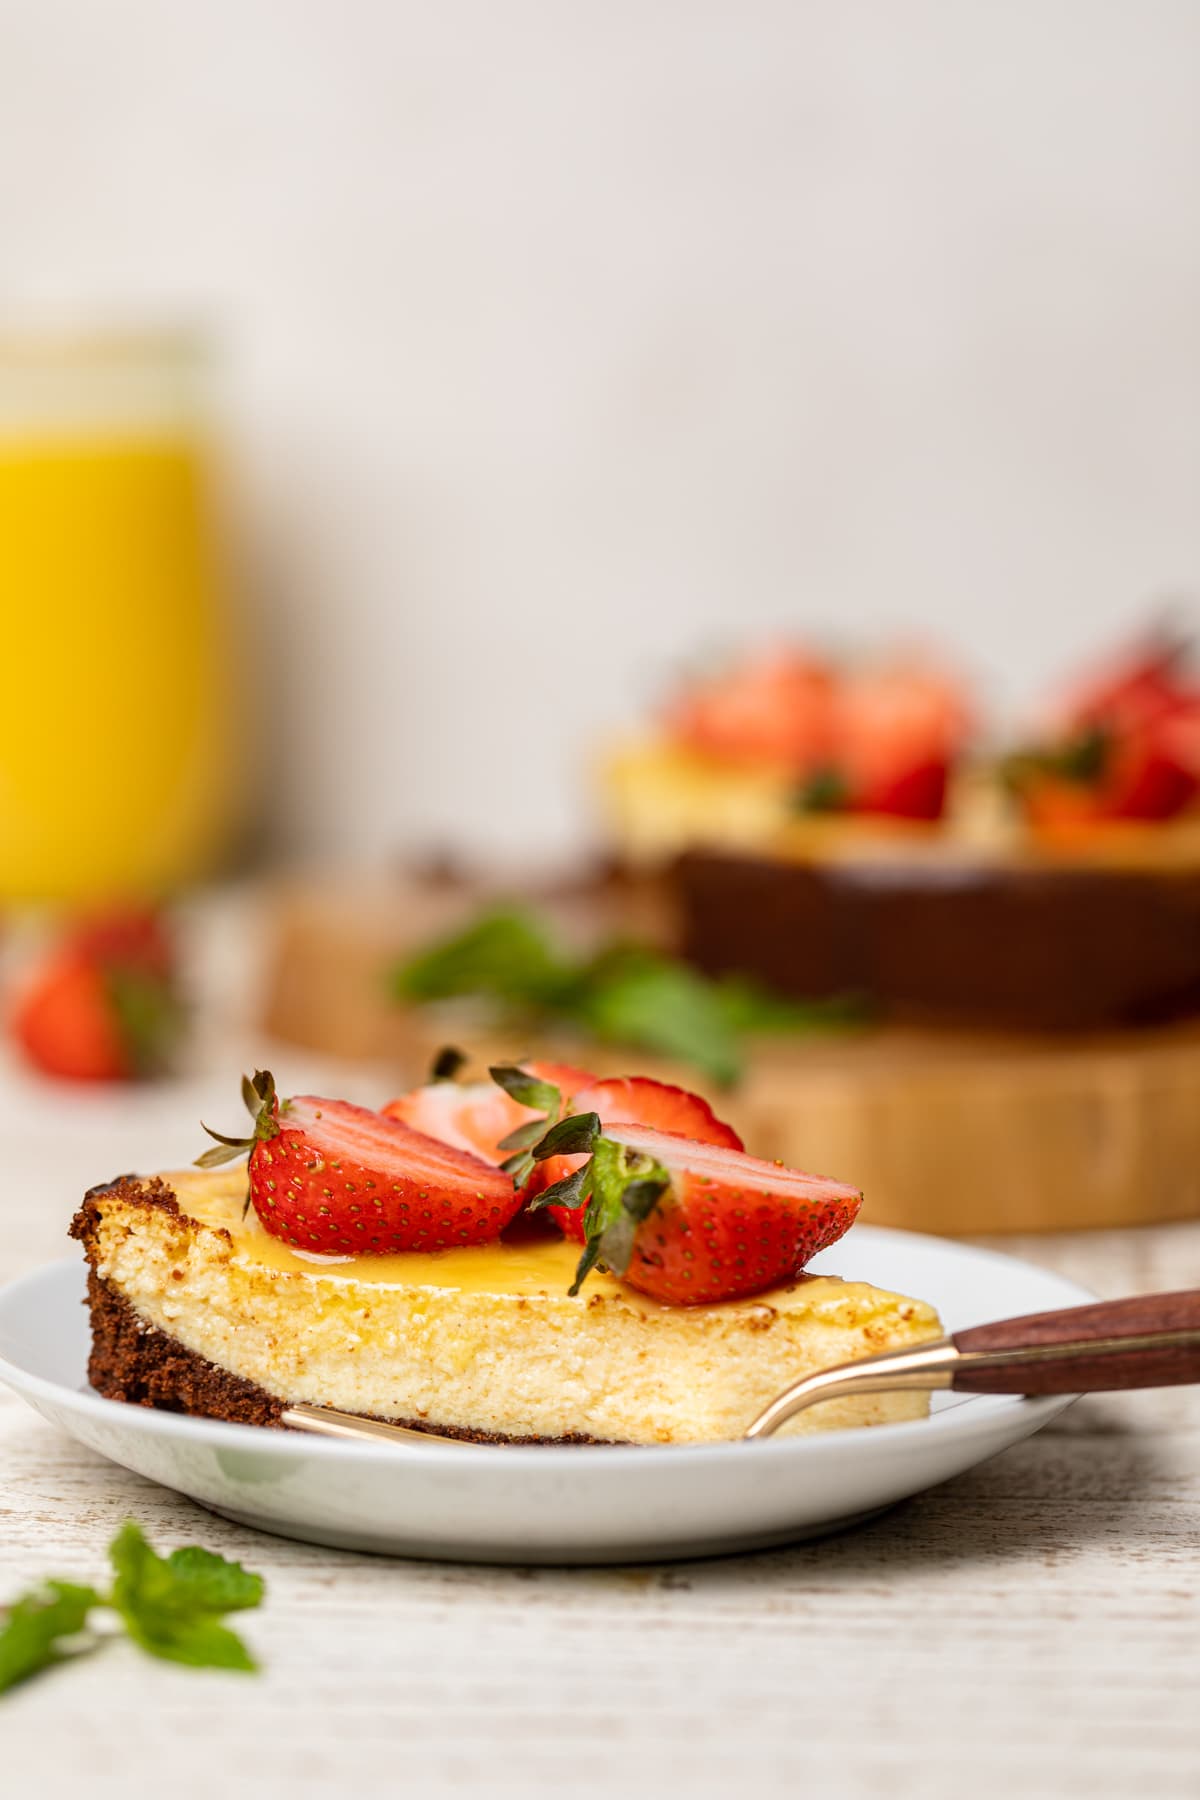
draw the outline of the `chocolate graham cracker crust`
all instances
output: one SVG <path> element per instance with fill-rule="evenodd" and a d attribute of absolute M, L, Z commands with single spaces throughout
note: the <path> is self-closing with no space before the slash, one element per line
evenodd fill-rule
<path fill-rule="evenodd" d="M 89 1190 L 68 1231 L 82 1243 L 89 1261 L 87 1301 L 93 1334 L 87 1374 L 91 1387 L 104 1398 L 164 1411 L 248 1425 L 283 1429 L 280 1416 L 287 1403 L 255 1384 L 216 1365 L 140 1318 L 127 1299 L 94 1268 L 94 1234 L 106 1195 L 119 1196 L 123 1202 L 165 1210 L 186 1219 L 173 1190 L 160 1179 L 123 1175 Z M 558 1437 L 516 1437 L 411 1418 L 381 1420 L 435 1436 L 477 1443 L 594 1445 L 604 1441 L 580 1434 Z"/>

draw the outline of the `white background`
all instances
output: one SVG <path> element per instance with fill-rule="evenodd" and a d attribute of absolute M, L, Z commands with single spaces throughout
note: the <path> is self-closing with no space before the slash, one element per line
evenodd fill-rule
<path fill-rule="evenodd" d="M 294 847 L 381 855 L 406 839 L 547 847 L 586 828 L 581 769 L 595 734 L 637 713 L 677 657 L 744 633 L 819 626 L 861 643 L 902 627 L 946 643 L 1001 705 L 1011 707 L 1166 591 L 1200 587 L 1200 6 L 1188 0 L 596 0 L 104 0 L 0 0 L 0 300 L 208 318 L 225 341 L 228 440 L 249 549 L 248 584 L 268 623 L 254 678 L 277 732 L 275 816 Z"/>

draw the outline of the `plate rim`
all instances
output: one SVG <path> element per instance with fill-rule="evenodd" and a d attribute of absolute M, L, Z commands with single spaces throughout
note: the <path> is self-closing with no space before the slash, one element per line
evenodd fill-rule
<path fill-rule="evenodd" d="M 0 1353 L 0 1382 L 28 1402 L 39 1398 L 105 1424 L 120 1419 L 142 1436 L 183 1439 L 218 1450 L 257 1447 L 269 1456 L 312 1455 L 365 1469 L 405 1459 L 428 1465 L 451 1459 L 459 1467 L 538 1465 L 567 1461 L 578 1470 L 580 1445 L 447 1442 L 431 1434 L 429 1442 L 371 1443 L 329 1439 L 313 1434 L 265 1431 L 263 1427 L 185 1415 L 108 1399 L 87 1388 L 74 1388 L 35 1373 Z M 868 1436 L 882 1454 L 894 1446 L 952 1435 L 956 1440 L 992 1436 L 1021 1419 L 1020 1436 L 1033 1435 L 1079 1396 L 976 1395 L 924 1418 L 871 1426 Z M 833 1458 L 845 1449 L 846 1431 L 751 1440 L 733 1439 L 680 1444 L 606 1444 L 604 1467 L 649 1467 L 668 1459 L 675 1468 L 686 1462 L 700 1466 L 728 1458 L 735 1446 L 741 1457 L 817 1460 Z M 1068 1293 L 1061 1304 L 1086 1304 L 1097 1295 L 1075 1279 L 1008 1253 L 931 1234 L 865 1224 L 859 1230 L 875 1239 L 902 1240 L 910 1246 L 936 1246 L 937 1252 L 1035 1272 L 1058 1283 Z M 85 1261 L 69 1255 L 35 1267 L 0 1287 L 0 1309 L 27 1288 L 51 1287 L 86 1273 Z M 979 1398 L 997 1403 L 980 1410 L 972 1403 Z"/>

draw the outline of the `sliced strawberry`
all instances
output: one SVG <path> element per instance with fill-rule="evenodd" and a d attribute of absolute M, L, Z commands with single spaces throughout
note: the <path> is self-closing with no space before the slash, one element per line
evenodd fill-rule
<path fill-rule="evenodd" d="M 130 1078 L 134 1073 L 133 1061 L 105 975 L 95 963 L 82 956 L 71 954 L 58 958 L 43 970 L 21 999 L 13 1019 L 14 1033 L 31 1062 L 45 1073 L 81 1080 L 116 1081 Z"/>
<path fill-rule="evenodd" d="M 1075 684 L 1056 710 L 1059 728 L 1068 733 L 1090 726 L 1119 724 L 1128 725 L 1157 717 L 1191 687 L 1186 668 L 1188 645 L 1183 639 L 1156 636 L 1113 657 L 1109 663 Z"/>
<path fill-rule="evenodd" d="M 472 1153 L 496 1165 L 507 1155 L 501 1141 L 522 1125 L 542 1116 L 536 1109 L 521 1104 L 493 1081 L 460 1084 L 451 1078 L 438 1079 L 388 1102 L 381 1110 L 385 1116 L 399 1120 L 424 1134 Z M 595 1080 L 591 1073 L 569 1065 L 546 1061 L 532 1061 L 522 1066 L 533 1079 L 559 1089 L 563 1104 L 573 1108 L 572 1097 L 576 1090 L 590 1086 Z"/>
<path fill-rule="evenodd" d="M 248 1153 L 249 1195 L 263 1228 L 301 1251 L 332 1255 L 441 1250 L 493 1241 L 524 1203 L 511 1178 L 479 1157 L 415 1130 L 401 1121 L 345 1101 L 303 1095 L 279 1101 L 269 1072 L 243 1082 L 243 1094 L 255 1125 L 250 1136 L 240 1140 L 209 1131 L 219 1144 L 196 1160 L 205 1167 Z"/>
<path fill-rule="evenodd" d="M 836 704 L 836 764 L 844 782 L 848 806 L 853 810 L 920 819 L 938 819 L 944 810 L 948 771 L 961 752 L 970 729 L 970 708 L 961 686 L 937 670 L 912 663 L 897 664 L 850 674 L 839 691 Z"/>
<path fill-rule="evenodd" d="M 577 1091 L 569 1103 L 574 1114 L 594 1112 L 604 1126 L 617 1122 L 644 1125 L 695 1140 L 742 1150 L 742 1139 L 732 1127 L 716 1117 L 707 1100 L 684 1089 L 644 1077 L 621 1077 L 599 1080 Z M 545 1158 L 537 1164 L 526 1190 L 530 1199 L 567 1177 L 587 1160 L 583 1155 Z M 548 1209 L 565 1235 L 583 1242 L 585 1235 L 582 1210 L 553 1205 Z"/>
<path fill-rule="evenodd" d="M 1186 644 L 1154 643 L 1118 660 L 1103 673 L 1078 686 L 1052 714 L 1043 741 L 1009 759 L 1009 778 L 1032 824 L 1043 828 L 1115 820 L 1161 821 L 1178 816 L 1194 804 L 1200 792 L 1200 688 L 1186 666 Z"/>
<path fill-rule="evenodd" d="M 945 810 L 950 765 L 945 761 L 931 761 L 915 765 L 893 776 L 881 779 L 873 789 L 865 788 L 857 798 L 856 810 L 918 820 L 935 820 L 940 818 Z"/>
<path fill-rule="evenodd" d="M 1200 790 L 1200 762 L 1181 728 L 1183 718 L 1177 709 L 1114 743 L 1108 773 L 1102 789 L 1107 816 L 1124 819 L 1166 820 L 1185 811 Z M 1200 706 L 1193 716 L 1200 723 Z"/>
<path fill-rule="evenodd" d="M 691 686 L 668 710 L 667 729 L 677 741 L 715 757 L 776 765 L 796 774 L 820 764 L 828 753 L 834 673 L 814 658 L 790 651 L 781 651 L 747 661 Z"/>
<path fill-rule="evenodd" d="M 863 1196 L 850 1186 L 750 1157 L 734 1150 L 635 1125 L 613 1124 L 600 1133 L 586 1118 L 565 1119 L 550 1135 L 550 1147 L 590 1140 L 591 1161 L 574 1179 L 576 1200 L 587 1199 L 585 1250 L 571 1292 L 576 1292 L 592 1266 L 604 1266 L 636 1288 L 666 1304 L 710 1304 L 745 1297 L 795 1280 L 813 1256 L 843 1235 L 856 1218 Z"/>

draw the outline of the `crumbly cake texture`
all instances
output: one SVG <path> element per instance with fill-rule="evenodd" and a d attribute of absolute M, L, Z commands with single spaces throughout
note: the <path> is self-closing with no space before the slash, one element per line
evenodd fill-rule
<path fill-rule="evenodd" d="M 250 1424 L 277 1425 L 283 1407 L 298 1400 L 483 1441 L 680 1442 L 733 1438 L 777 1391 L 804 1372 L 940 1335 L 937 1314 L 925 1303 L 835 1278 L 807 1278 L 757 1299 L 717 1307 L 669 1308 L 611 1291 L 520 1294 L 357 1279 L 349 1265 L 290 1272 L 254 1260 L 233 1230 L 188 1216 L 170 1178 L 123 1178 L 89 1192 L 71 1228 L 87 1253 L 93 1342 L 89 1373 L 93 1387 L 110 1399 Z M 902 1393 L 849 1397 L 798 1416 L 794 1426 L 811 1431 L 923 1417 L 927 1396 Z M 176 1178 L 185 1192 L 196 1176 Z"/>
<path fill-rule="evenodd" d="M 128 1302 L 109 1284 L 90 1270 L 88 1292 L 93 1338 L 88 1370 L 90 1385 L 105 1398 L 157 1409 L 249 1425 L 279 1427 L 285 1403 L 255 1384 L 230 1373 L 184 1347 L 163 1332 L 145 1326 Z M 428 1421 L 402 1419 L 389 1421 L 412 1429 L 478 1443 L 597 1443 L 601 1440 L 576 1436 L 558 1439 L 510 1438 L 480 1430 L 431 1425 Z"/>

